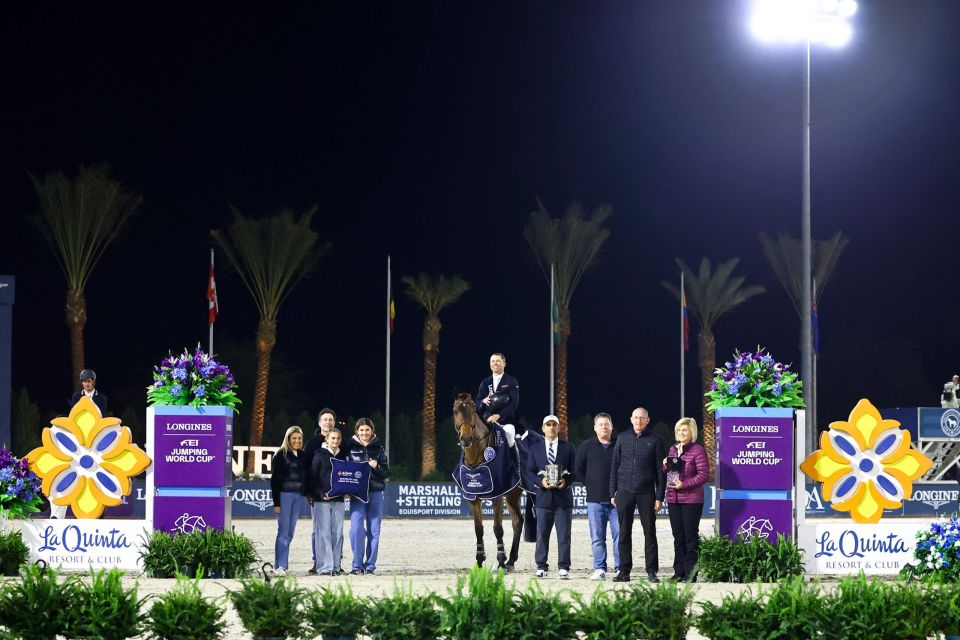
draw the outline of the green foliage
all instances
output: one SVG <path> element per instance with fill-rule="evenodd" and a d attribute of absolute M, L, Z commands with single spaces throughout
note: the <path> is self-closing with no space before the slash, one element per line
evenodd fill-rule
<path fill-rule="evenodd" d="M 29 548 L 24 544 L 21 531 L 13 531 L 9 532 L 0 532 L 0 575 L 9 576 L 14 576 L 18 575 L 19 566 L 26 562 L 29 554 Z"/>
<path fill-rule="evenodd" d="M 898 583 L 890 584 L 874 579 L 869 580 L 862 575 L 841 580 L 835 592 L 828 596 L 826 603 L 827 616 L 830 621 L 830 637 L 834 640 L 861 640 L 865 638 L 880 640 L 898 640 L 927 638 L 939 630 L 935 628 L 938 621 L 938 592 L 928 585 L 913 583 Z"/>
<path fill-rule="evenodd" d="M 298 587 L 291 578 L 277 579 L 270 581 L 253 578 L 241 580 L 241 589 L 229 592 L 229 597 L 245 629 L 252 634 L 254 638 L 300 638 L 303 632 L 303 619 L 301 608 L 307 598 L 306 590 Z"/>
<path fill-rule="evenodd" d="M 146 618 L 145 625 L 149 638 L 156 640 L 218 640 L 224 636 L 224 620 L 225 608 L 218 602 L 204 599 L 197 579 L 190 580 L 179 578 L 174 589 L 157 596 Z"/>
<path fill-rule="evenodd" d="M 734 542 L 724 536 L 704 537 L 701 541 L 698 569 L 699 575 L 706 582 L 774 582 L 803 574 L 802 551 L 794 540 L 778 534 L 776 544 L 756 535 L 748 541 L 739 540 Z"/>
<path fill-rule="evenodd" d="M 688 306 L 703 331 L 710 332 L 719 317 L 729 312 L 750 298 L 765 292 L 765 288 L 761 286 L 744 286 L 745 276 L 733 277 L 733 273 L 739 262 L 739 257 L 718 264 L 713 268 L 709 259 L 705 257 L 701 261 L 698 272 L 694 272 L 683 260 L 677 258 L 676 262 L 685 275 L 685 290 Z M 680 301 L 680 291 L 676 283 L 664 281 L 660 283 Z"/>
<path fill-rule="evenodd" d="M 440 627 L 439 597 L 431 593 L 419 595 L 413 593 L 411 584 L 405 589 L 395 588 L 394 593 L 388 597 L 370 598 L 367 605 L 366 616 L 366 630 L 373 640 L 417 640 L 433 637 Z"/>
<path fill-rule="evenodd" d="M 29 565 L 25 569 L 21 580 L 5 582 L 0 590 L 0 621 L 13 636 L 27 640 L 53 640 L 64 627 L 63 617 L 68 608 L 77 605 L 77 582 L 70 577 L 62 583 L 58 583 L 58 571 Z"/>
<path fill-rule="evenodd" d="M 763 247 L 763 251 L 777 278 L 785 288 L 798 315 L 801 316 L 803 278 L 801 241 L 785 233 L 779 234 L 777 240 L 772 240 L 762 231 L 759 235 Z M 813 302 L 818 302 L 843 249 L 849 244 L 849 239 L 842 232 L 838 231 L 827 240 L 812 240 L 811 253 L 812 272 L 817 285 Z"/>
<path fill-rule="evenodd" d="M 636 603 L 632 598 L 625 597 L 618 591 L 607 591 L 599 586 L 588 602 L 584 601 L 581 595 L 576 593 L 571 595 L 579 605 L 577 616 L 577 626 L 584 634 L 585 640 L 605 640 L 615 638 L 638 638 L 642 631 L 641 623 L 637 616 Z"/>
<path fill-rule="evenodd" d="M 719 604 L 711 602 L 700 602 L 701 611 L 696 623 L 699 633 L 713 640 L 761 640 L 765 637 L 763 615 L 764 606 L 762 596 L 753 594 L 749 589 L 737 595 L 730 594 L 725 595 Z"/>
<path fill-rule="evenodd" d="M 523 622 L 518 630 L 517 640 L 568 640 L 576 637 L 577 627 L 577 620 L 570 601 L 564 598 L 562 593 L 551 593 L 543 591 L 538 581 L 531 581 L 526 592 L 518 593 L 514 602 L 514 618 Z"/>
<path fill-rule="evenodd" d="M 499 640 L 503 638 L 514 637 L 518 630 L 519 626 L 528 623 L 517 619 L 513 612 L 514 588 L 506 586 L 503 572 L 499 571 L 495 574 L 485 567 L 474 567 L 469 574 L 458 576 L 456 587 L 442 604 L 441 615 L 441 629 L 450 640 Z"/>
<path fill-rule="evenodd" d="M 60 633 L 70 638 L 97 638 L 101 640 L 123 640 L 140 634 L 141 622 L 140 606 L 142 601 L 137 598 L 137 584 L 126 590 L 122 584 L 123 572 L 116 569 L 107 571 L 103 570 L 96 572 L 90 571 L 89 582 L 73 577 L 76 594 L 65 611 L 64 626 Z"/>
<path fill-rule="evenodd" d="M 349 585 L 341 585 L 336 588 L 325 588 L 309 596 L 303 616 L 307 627 L 314 636 L 333 637 L 350 637 L 358 635 L 364 630 L 367 618 L 368 604 L 364 599 L 354 596 Z"/>
<path fill-rule="evenodd" d="M 691 609 L 694 597 L 692 586 L 688 584 L 682 588 L 674 582 L 663 581 L 655 586 L 645 583 L 632 587 L 629 598 L 635 603 L 636 612 L 642 632 L 640 637 L 654 640 L 683 640 L 687 635 L 693 620 Z"/>
<path fill-rule="evenodd" d="M 179 573 L 192 577 L 200 573 L 201 577 L 234 578 L 248 576 L 251 566 L 260 560 L 252 541 L 244 535 L 229 531 L 209 529 L 185 534 L 172 534 L 156 530 L 145 540 L 140 553 L 140 558 L 145 571 L 149 576 L 159 578 L 170 578 Z"/>

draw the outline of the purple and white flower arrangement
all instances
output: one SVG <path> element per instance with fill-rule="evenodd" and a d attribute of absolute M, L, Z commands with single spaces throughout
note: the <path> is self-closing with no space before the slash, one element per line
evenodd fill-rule
<path fill-rule="evenodd" d="M 41 481 L 29 467 L 29 461 L 25 458 L 18 458 L 5 448 L 0 447 L 0 516 L 7 518 L 26 518 L 29 514 L 38 512 L 43 500 L 41 493 Z"/>
<path fill-rule="evenodd" d="M 914 555 L 915 564 L 908 565 L 901 571 L 901 577 L 918 577 L 947 582 L 955 582 L 960 579 L 960 522 L 955 514 L 950 519 L 942 516 L 936 521 L 932 522 L 928 529 L 916 533 L 917 540 Z"/>
<path fill-rule="evenodd" d="M 234 377 L 227 366 L 216 361 L 212 356 L 205 353 L 199 346 L 192 354 L 186 349 L 178 356 L 170 355 L 162 360 L 159 366 L 155 366 L 153 374 L 154 383 L 146 388 L 149 405 L 200 406 L 213 405 L 234 408 L 241 402 L 235 393 L 236 385 Z"/>
<path fill-rule="evenodd" d="M 802 397 L 802 383 L 796 373 L 790 370 L 791 365 L 778 362 L 764 349 L 758 346 L 756 352 L 736 352 L 733 360 L 726 362 L 724 367 L 715 369 L 715 377 L 710 390 L 704 395 L 711 399 L 706 408 L 712 411 L 724 407 L 754 407 L 803 408 L 805 403 Z"/>

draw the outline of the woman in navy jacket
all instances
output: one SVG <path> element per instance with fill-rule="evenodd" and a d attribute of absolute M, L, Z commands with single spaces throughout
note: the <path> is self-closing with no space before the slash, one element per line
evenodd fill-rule
<path fill-rule="evenodd" d="M 355 498 L 351 498 L 351 524 L 350 539 L 353 557 L 351 574 L 358 575 L 366 573 L 373 574 L 376 570 L 381 522 L 383 511 L 385 481 L 389 474 L 389 465 L 385 451 L 374 431 L 374 425 L 369 418 L 360 418 L 355 425 L 355 434 L 348 443 L 348 459 L 361 462 L 367 462 L 371 468 L 368 503 L 364 504 Z"/>

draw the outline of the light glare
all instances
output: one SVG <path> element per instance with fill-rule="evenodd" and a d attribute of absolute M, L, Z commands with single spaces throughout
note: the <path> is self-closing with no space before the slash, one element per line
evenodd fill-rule
<path fill-rule="evenodd" d="M 753 14 L 750 21 L 750 30 L 757 39 L 767 43 L 778 41 L 793 43 L 807 41 L 838 47 L 847 43 L 852 37 L 852 27 L 844 20 L 857 11 L 857 0 L 755 0 Z"/>

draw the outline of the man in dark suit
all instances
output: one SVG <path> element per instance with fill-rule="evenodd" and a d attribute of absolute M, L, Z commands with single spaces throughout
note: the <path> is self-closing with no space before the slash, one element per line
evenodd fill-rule
<path fill-rule="evenodd" d="M 99 409 L 102 417 L 107 414 L 108 403 L 107 396 L 95 389 L 96 379 L 96 375 L 94 371 L 90 369 L 85 369 L 80 372 L 80 381 L 83 389 L 74 393 L 71 398 L 69 404 L 71 409 L 85 395 L 91 399 Z"/>
<path fill-rule="evenodd" d="M 569 579 L 571 548 L 571 521 L 573 501 L 571 486 L 575 479 L 576 451 L 572 444 L 558 439 L 559 419 L 551 414 L 543 419 L 542 427 L 544 438 L 542 445 L 531 447 L 527 460 L 527 473 L 542 476 L 541 484 L 537 486 L 535 505 L 537 521 L 537 538 L 535 558 L 537 566 L 536 578 L 546 578 L 549 566 L 547 561 L 550 534 L 555 523 L 557 532 L 559 578 Z M 559 465 L 560 479 L 556 486 L 551 486 L 546 475 L 547 465 Z"/>
<path fill-rule="evenodd" d="M 517 380 L 512 376 L 505 373 L 506 360 L 503 354 L 495 353 L 490 356 L 490 367 L 492 375 L 485 378 L 480 384 L 476 398 L 476 411 L 486 423 L 511 424 L 515 418 L 519 400 L 519 386 Z"/>

